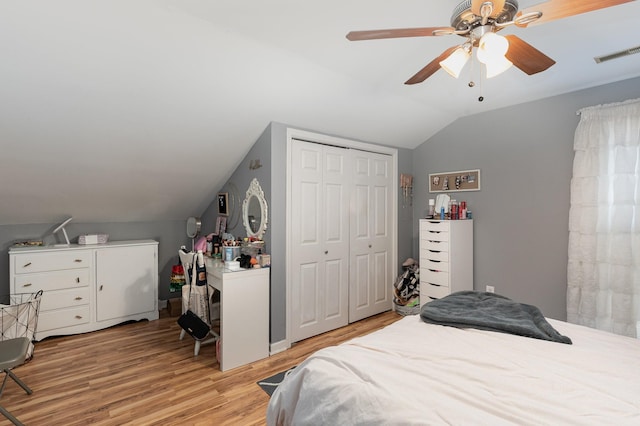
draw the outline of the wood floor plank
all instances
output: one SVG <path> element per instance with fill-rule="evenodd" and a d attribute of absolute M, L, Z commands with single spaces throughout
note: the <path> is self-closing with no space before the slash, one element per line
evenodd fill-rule
<path fill-rule="evenodd" d="M 29 396 L 9 378 L 0 403 L 27 426 L 144 425 L 264 425 L 268 396 L 255 382 L 301 363 L 310 354 L 324 347 L 335 345 L 391 324 L 402 317 L 393 312 L 386 312 L 339 329 L 294 344 L 291 349 L 262 360 L 222 373 L 216 360 L 214 345 L 203 345 L 197 358 L 193 355 L 194 341 L 188 336 L 179 341 L 180 329 L 175 319 L 162 311 L 160 320 L 131 323 L 80 335 L 51 338 L 36 343 L 34 359 L 13 370 L 34 392 Z M 0 415 L 0 426 L 12 424 Z"/>

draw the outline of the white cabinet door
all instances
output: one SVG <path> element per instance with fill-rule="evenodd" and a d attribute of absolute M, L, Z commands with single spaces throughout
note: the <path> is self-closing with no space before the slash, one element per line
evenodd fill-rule
<path fill-rule="evenodd" d="M 292 341 L 298 341 L 348 324 L 349 236 L 349 150 L 295 140 L 292 146 L 292 178 L 293 204 L 291 250 L 291 325 Z"/>
<path fill-rule="evenodd" d="M 392 196 L 391 156 L 361 151 L 354 151 L 352 159 L 352 186 L 350 234 L 350 251 L 349 322 L 353 322 L 391 309 L 391 291 L 393 280 L 391 247 L 393 203 Z"/>
<path fill-rule="evenodd" d="M 103 321 L 151 311 L 155 311 L 157 286 L 157 245 L 136 245 L 124 247 L 113 247 L 96 250 L 96 321 Z"/>

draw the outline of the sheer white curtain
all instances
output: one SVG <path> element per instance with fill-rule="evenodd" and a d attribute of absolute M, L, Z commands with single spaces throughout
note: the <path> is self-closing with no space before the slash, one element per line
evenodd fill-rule
<path fill-rule="evenodd" d="M 620 103 L 591 107 L 579 111 L 581 118 L 575 133 L 574 148 L 575 153 L 571 186 L 571 202 L 569 224 L 569 249 L 567 307 L 568 321 L 632 337 L 640 337 L 640 99 Z"/>

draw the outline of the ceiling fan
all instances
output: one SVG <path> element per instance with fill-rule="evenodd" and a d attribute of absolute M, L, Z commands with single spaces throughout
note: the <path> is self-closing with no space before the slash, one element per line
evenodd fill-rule
<path fill-rule="evenodd" d="M 456 34 L 466 39 L 463 44 L 449 48 L 410 78 L 404 84 L 414 84 L 423 82 L 441 68 L 457 78 L 462 68 L 471 55 L 473 48 L 477 49 L 478 60 L 486 65 L 487 79 L 500 73 L 514 65 L 530 76 L 545 70 L 554 65 L 555 61 L 515 35 L 499 36 L 497 32 L 508 26 L 515 25 L 522 28 L 572 16 L 629 2 L 635 0 L 550 0 L 521 11 L 516 0 L 464 0 L 455 9 L 451 18 L 451 26 L 358 31 L 349 32 L 346 37 L 352 41 L 408 37 L 440 36 Z"/>

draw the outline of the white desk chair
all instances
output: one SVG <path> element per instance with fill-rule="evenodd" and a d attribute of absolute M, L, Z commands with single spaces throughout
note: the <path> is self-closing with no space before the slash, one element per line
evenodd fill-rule
<path fill-rule="evenodd" d="M 184 271 L 186 284 L 182 288 L 182 312 L 184 313 L 189 309 L 205 321 L 211 328 L 213 320 L 210 318 L 211 306 L 211 298 L 216 290 L 212 286 L 208 284 L 205 286 L 196 286 L 193 277 L 193 266 L 197 260 L 197 254 L 193 252 L 187 252 L 183 246 L 178 252 Z M 216 342 L 220 336 L 211 329 L 208 334 L 212 337 L 201 339 L 195 339 L 194 356 L 198 356 L 201 345 Z M 180 333 L 180 341 L 185 337 L 186 332 L 183 328 Z M 208 285 L 209 298 L 207 298 L 207 287 Z"/>

